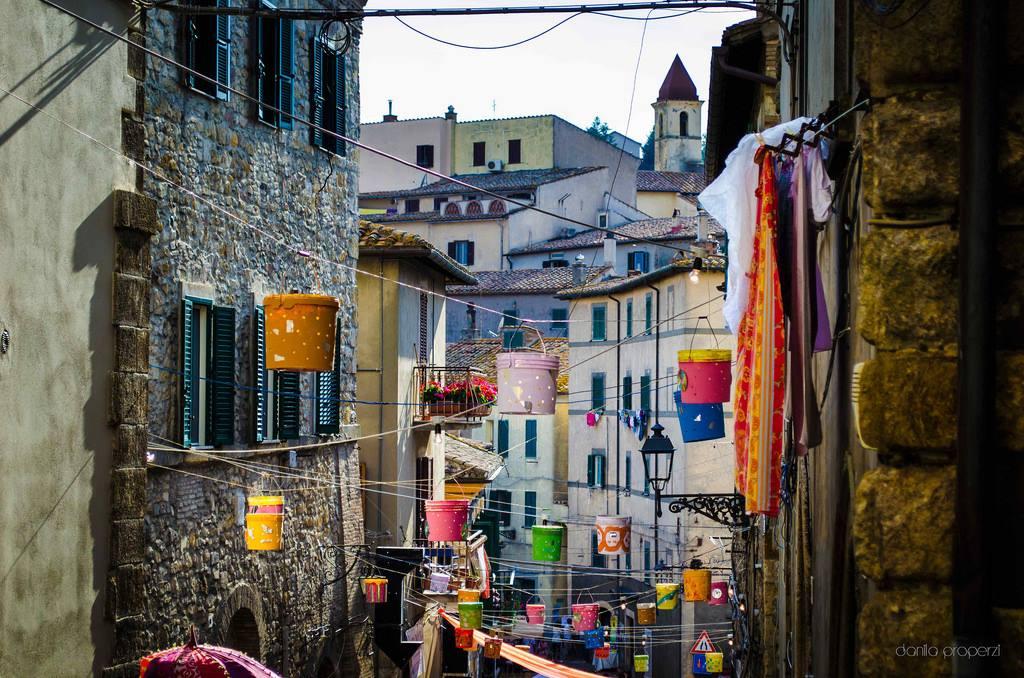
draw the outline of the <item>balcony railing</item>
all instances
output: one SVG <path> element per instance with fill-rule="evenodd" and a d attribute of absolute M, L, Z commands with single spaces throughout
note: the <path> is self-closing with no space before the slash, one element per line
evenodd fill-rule
<path fill-rule="evenodd" d="M 420 421 L 428 421 L 436 418 L 455 424 L 477 423 L 491 413 L 491 403 L 479 397 L 472 385 L 475 379 L 484 379 L 483 373 L 478 369 L 436 366 L 430 365 L 419 365 L 414 368 L 414 393 L 420 396 L 428 385 L 436 385 L 442 393 L 452 385 L 465 384 L 464 397 L 449 400 L 445 399 L 432 402 L 420 402 L 416 411 L 415 418 Z"/>

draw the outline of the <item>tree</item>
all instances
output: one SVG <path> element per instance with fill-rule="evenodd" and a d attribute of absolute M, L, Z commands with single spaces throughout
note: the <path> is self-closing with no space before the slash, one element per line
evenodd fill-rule
<path fill-rule="evenodd" d="M 654 154 L 655 156 L 654 145 L 655 138 L 653 126 L 642 148 L 642 161 L 639 167 L 642 170 L 654 170 Z"/>
<path fill-rule="evenodd" d="M 607 142 L 612 143 L 612 131 L 607 123 L 602 122 L 598 116 L 595 117 L 589 128 L 586 130 L 588 134 Z"/>

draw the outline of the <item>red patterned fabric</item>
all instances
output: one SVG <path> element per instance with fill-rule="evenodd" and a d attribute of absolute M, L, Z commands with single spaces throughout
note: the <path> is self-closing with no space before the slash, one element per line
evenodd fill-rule
<path fill-rule="evenodd" d="M 195 629 L 191 629 L 189 642 L 182 646 L 154 653 L 142 658 L 140 662 L 140 678 L 282 678 L 280 676 L 246 655 L 233 649 L 197 644 Z"/>

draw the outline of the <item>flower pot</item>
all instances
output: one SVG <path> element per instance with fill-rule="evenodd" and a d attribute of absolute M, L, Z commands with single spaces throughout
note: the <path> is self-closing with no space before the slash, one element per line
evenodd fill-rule
<path fill-rule="evenodd" d="M 466 408 L 465 403 L 461 403 L 453 401 L 436 401 L 429 403 L 429 412 L 431 416 L 448 417 L 458 414 Z"/>
<path fill-rule="evenodd" d="M 465 629 L 482 629 L 483 602 L 459 602 L 458 607 L 460 622 L 460 626 Z"/>
<path fill-rule="evenodd" d="M 264 300 L 266 366 L 271 370 L 329 372 L 333 370 L 339 302 L 335 297 L 307 294 L 268 295 Z"/>
<path fill-rule="evenodd" d="M 674 396 L 678 417 L 684 442 L 692 443 L 725 438 L 723 405 L 719 403 L 697 404 L 681 403 L 681 392 L 675 391 Z"/>
<path fill-rule="evenodd" d="M 638 625 L 652 625 L 656 623 L 656 608 L 655 603 L 637 603 L 637 621 Z"/>
<path fill-rule="evenodd" d="M 724 582 L 713 582 L 710 587 L 710 591 L 707 600 L 707 604 L 718 606 L 728 604 L 728 583 L 723 581 Z"/>
<path fill-rule="evenodd" d="M 529 624 L 543 624 L 545 620 L 546 608 L 544 604 L 526 604 L 526 617 Z"/>
<path fill-rule="evenodd" d="M 557 380 L 560 364 L 557 356 L 527 351 L 499 353 L 496 359 L 498 390 L 497 402 L 499 413 L 506 414 L 523 414 L 546 415 L 554 414 L 557 395 Z"/>
<path fill-rule="evenodd" d="M 634 673 L 646 673 L 649 669 L 650 664 L 648 655 L 640 654 L 642 655 L 634 655 Z"/>
<path fill-rule="evenodd" d="M 605 555 L 620 555 L 628 553 L 630 549 L 631 533 L 631 517 L 597 516 L 595 522 L 598 538 L 598 553 Z"/>
<path fill-rule="evenodd" d="M 727 349 L 694 349 L 678 351 L 679 381 L 682 402 L 692 404 L 721 403 L 730 401 L 732 352 Z"/>
<path fill-rule="evenodd" d="M 284 496 L 252 496 L 247 499 L 248 511 L 246 518 L 245 538 L 247 550 L 280 550 L 282 545 L 283 513 Z"/>
<path fill-rule="evenodd" d="M 572 604 L 573 629 L 577 631 L 584 631 L 594 629 L 597 624 L 597 619 L 599 607 L 597 603 L 588 603 L 584 604 Z"/>
<path fill-rule="evenodd" d="M 366 603 L 374 604 L 385 603 L 387 600 L 387 589 L 388 579 L 381 577 L 367 577 L 362 579 L 362 587 L 365 597 Z"/>
<path fill-rule="evenodd" d="M 690 568 L 683 571 L 684 598 L 688 602 L 697 602 L 707 600 L 710 594 L 711 588 L 711 570 Z"/>
<path fill-rule="evenodd" d="M 657 609 L 662 610 L 672 610 L 676 608 L 678 602 L 679 584 L 674 582 L 669 583 L 656 583 L 657 604 Z"/>
<path fill-rule="evenodd" d="M 468 500 L 425 500 L 425 509 L 428 531 L 427 539 L 431 542 L 438 542 L 461 541 L 463 537 L 463 531 L 468 515 Z"/>
<path fill-rule="evenodd" d="M 549 525 L 533 525 L 532 530 L 532 553 L 534 561 L 549 562 L 557 562 L 561 560 L 561 550 L 564 530 L 561 526 Z"/>

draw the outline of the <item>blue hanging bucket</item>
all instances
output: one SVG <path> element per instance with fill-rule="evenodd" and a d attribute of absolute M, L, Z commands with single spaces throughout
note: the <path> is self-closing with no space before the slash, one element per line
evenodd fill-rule
<path fill-rule="evenodd" d="M 583 635 L 586 649 L 597 649 L 603 647 L 604 643 L 604 633 L 602 627 L 591 630 L 583 631 Z"/>
<path fill-rule="evenodd" d="M 681 393 L 677 390 L 674 395 L 678 416 L 684 442 L 692 443 L 710 440 L 725 438 L 723 403 L 710 403 L 694 404 L 681 402 Z"/>

